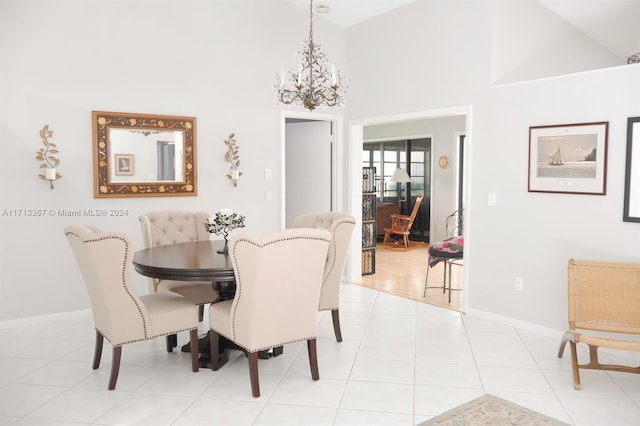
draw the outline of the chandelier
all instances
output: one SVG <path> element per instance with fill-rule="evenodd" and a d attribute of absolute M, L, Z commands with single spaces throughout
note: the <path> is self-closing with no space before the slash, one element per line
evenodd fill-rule
<path fill-rule="evenodd" d="M 302 50 L 295 53 L 302 56 L 297 72 L 288 72 L 288 87 L 283 70 L 278 77 L 277 92 L 277 98 L 280 103 L 288 105 L 294 103 L 303 106 L 312 112 L 317 106 L 338 107 L 344 105 L 344 96 L 348 87 L 342 84 L 345 77 L 336 70 L 334 65 L 329 64 L 324 54 L 320 49 L 320 45 L 313 42 L 313 0 L 310 0 L 310 23 L 308 40 L 302 42 L 303 46 Z"/>

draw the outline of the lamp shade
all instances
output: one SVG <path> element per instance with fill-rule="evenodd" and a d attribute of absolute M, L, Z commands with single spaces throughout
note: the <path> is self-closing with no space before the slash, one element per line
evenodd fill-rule
<path fill-rule="evenodd" d="M 392 175 L 390 179 L 390 182 L 400 183 L 404 183 L 412 181 L 406 170 L 399 168 L 397 168 Z"/>

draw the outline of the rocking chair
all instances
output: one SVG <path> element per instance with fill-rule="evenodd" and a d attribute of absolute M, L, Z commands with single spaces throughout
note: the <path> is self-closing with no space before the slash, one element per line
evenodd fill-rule
<path fill-rule="evenodd" d="M 420 206 L 423 196 L 416 197 L 417 198 L 410 216 L 395 214 L 391 214 L 391 227 L 385 229 L 384 243 L 387 243 L 392 234 L 401 235 L 403 239 L 404 247 L 408 248 L 409 245 L 408 240 L 410 233 L 410 231 Z"/>

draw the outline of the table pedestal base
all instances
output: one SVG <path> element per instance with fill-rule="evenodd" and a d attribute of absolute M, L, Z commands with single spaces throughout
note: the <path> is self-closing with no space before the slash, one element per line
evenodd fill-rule
<path fill-rule="evenodd" d="M 198 351 L 200 355 L 199 362 L 201 368 L 211 368 L 210 340 L 210 336 L 207 332 L 203 337 L 199 338 L 198 345 Z M 246 357 L 247 355 L 246 351 L 228 339 L 220 335 L 218 358 L 219 356 L 220 367 L 224 365 L 229 359 L 229 350 L 239 350 L 244 352 Z M 274 352 L 271 350 L 267 350 L 263 351 L 259 351 L 258 359 L 267 359 L 280 354 Z M 190 344 L 187 343 L 181 347 L 181 352 L 190 353 Z"/>

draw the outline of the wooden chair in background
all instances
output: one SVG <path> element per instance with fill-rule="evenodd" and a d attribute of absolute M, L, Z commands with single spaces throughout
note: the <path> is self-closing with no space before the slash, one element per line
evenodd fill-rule
<path fill-rule="evenodd" d="M 388 242 L 391 235 L 398 235 L 402 236 L 404 247 L 408 249 L 410 231 L 418 211 L 423 198 L 423 196 L 416 197 L 417 198 L 410 216 L 395 214 L 391 214 L 391 227 L 385 229 L 384 243 Z"/>

